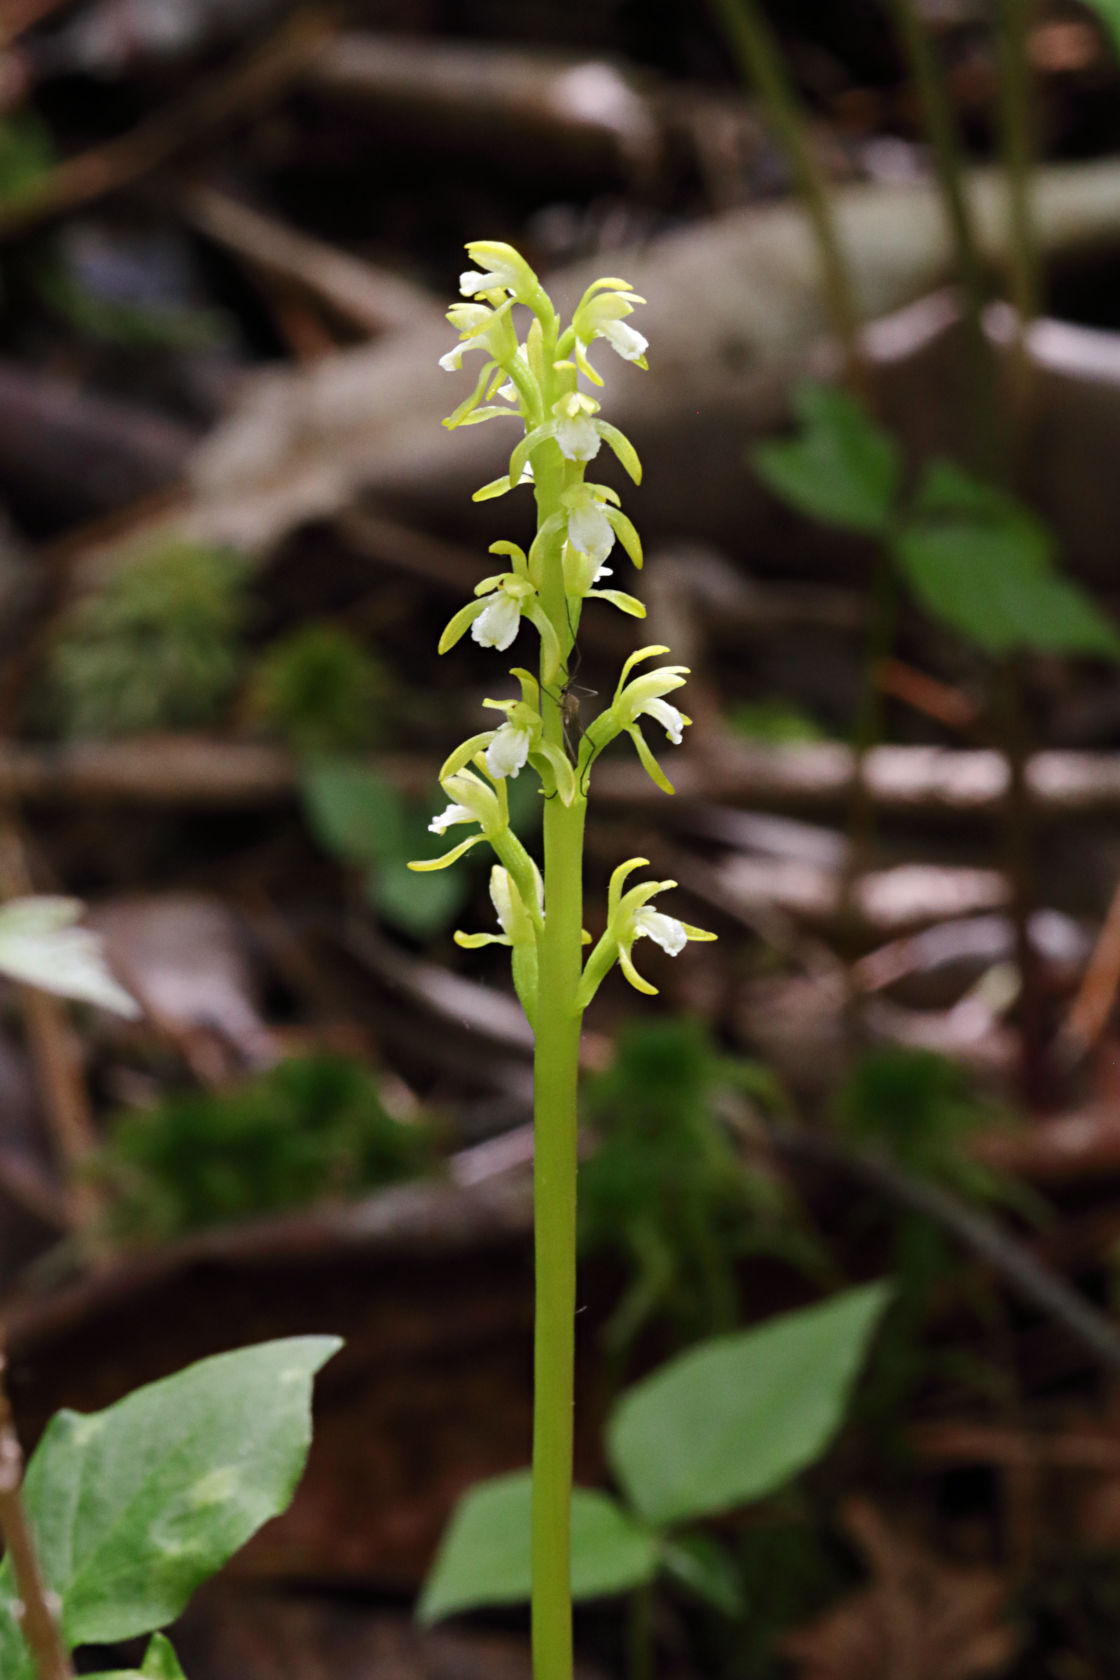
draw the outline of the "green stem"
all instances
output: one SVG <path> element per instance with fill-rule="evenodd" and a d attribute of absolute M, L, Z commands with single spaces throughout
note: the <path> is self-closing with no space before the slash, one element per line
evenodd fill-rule
<path fill-rule="evenodd" d="M 826 179 L 807 136 L 807 119 L 769 24 L 756 0 L 710 0 L 746 79 L 754 85 L 775 133 L 786 154 L 815 237 L 821 261 L 825 291 L 834 330 L 841 349 L 847 383 L 860 394 L 868 395 L 869 378 L 860 340 L 860 322 L 851 279 L 832 213 Z"/>
<path fill-rule="evenodd" d="M 582 969 L 582 854 L 586 801 L 579 794 L 568 808 L 557 795 L 544 803 L 543 834 L 546 917 L 541 941 L 534 1069 L 535 1164 L 534 1171 L 536 1303 L 535 1321 L 532 1528 L 532 1632 L 534 1680 L 571 1680 L 573 1658 L 570 1568 L 570 1511 L 572 1480 L 576 1274 L 578 1060 L 582 1013 L 575 1002 Z M 539 523 L 557 511 L 568 470 L 554 443 L 534 452 Z M 540 600 L 559 636 L 566 660 L 572 643 L 558 545 L 545 564 Z M 545 739 L 564 750 L 561 696 L 545 681 L 542 668 L 542 714 Z"/>

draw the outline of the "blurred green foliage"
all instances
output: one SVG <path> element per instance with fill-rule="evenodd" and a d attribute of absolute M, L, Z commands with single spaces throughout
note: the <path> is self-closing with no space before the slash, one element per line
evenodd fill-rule
<path fill-rule="evenodd" d="M 770 745 L 798 744 L 826 739 L 825 732 L 809 714 L 793 704 L 775 697 L 752 702 L 740 702 L 730 707 L 726 720 L 733 730 L 751 740 Z"/>
<path fill-rule="evenodd" d="M 169 539 L 119 566 L 100 589 L 76 602 L 65 616 L 47 662 L 41 706 L 49 722 L 68 738 L 108 739 L 155 731 L 206 727 L 218 723 L 233 697 L 241 662 L 241 631 L 246 612 L 244 563 L 235 553 L 182 539 Z"/>
<path fill-rule="evenodd" d="M 887 1159 L 912 1178 L 936 1184 L 971 1204 L 1009 1206 L 1034 1221 L 1042 1218 L 1042 1206 L 1020 1182 L 992 1170 L 973 1157 L 968 1146 L 977 1134 L 1009 1121 L 1007 1113 L 974 1093 L 962 1068 L 933 1052 L 887 1045 L 864 1054 L 837 1095 L 833 1116 L 839 1132 L 856 1147 Z M 909 1402 L 937 1362 L 924 1343 L 923 1329 L 936 1293 L 960 1278 L 959 1256 L 941 1227 L 918 1212 L 899 1211 L 894 1217 L 890 1263 L 897 1290 L 874 1355 L 872 1372 L 864 1389 L 864 1407 L 890 1434 L 902 1428 Z M 988 1392 L 1001 1380 L 998 1368 L 989 1361 L 953 1358 L 949 1361 L 957 1377 Z M 998 1321 L 998 1291 L 973 1284 L 967 1302 L 989 1333 Z"/>
<path fill-rule="evenodd" d="M 349 757 L 310 758 L 303 767 L 300 783 L 307 824 L 323 848 L 344 863 L 362 871 L 366 897 L 384 921 L 411 937 L 422 941 L 443 932 L 462 906 L 470 889 L 470 876 L 462 870 L 420 875 L 408 869 L 408 860 L 425 855 L 430 845 L 428 825 L 443 801 L 408 799 L 372 767 Z"/>
<path fill-rule="evenodd" d="M 266 1074 L 227 1091 L 169 1096 L 152 1109 L 130 1111 L 117 1117 L 95 1162 L 95 1177 L 111 1194 L 111 1232 L 125 1241 L 160 1241 L 230 1221 L 283 1211 L 412 1179 L 434 1166 L 434 1139 L 430 1124 L 399 1121 L 386 1110 L 375 1079 L 364 1065 L 347 1058 L 321 1054 L 286 1060 Z"/>
<path fill-rule="evenodd" d="M 666 1317 L 680 1340 L 689 1341 L 733 1327 L 739 1316 L 738 1260 L 751 1253 L 770 1253 L 820 1279 L 831 1275 L 825 1257 L 781 1182 L 749 1167 L 717 1113 L 721 1098 L 747 1094 L 771 1108 L 781 1107 L 781 1094 L 768 1071 L 751 1063 L 733 1063 L 718 1053 L 700 1021 L 664 1019 L 630 1025 L 621 1036 L 614 1066 L 587 1086 L 583 1112 L 599 1136 L 599 1147 L 581 1171 L 580 1211 L 582 1248 L 612 1251 L 623 1257 L 631 1282 L 606 1331 L 611 1345 L 623 1352 L 651 1317 Z"/>
<path fill-rule="evenodd" d="M 804 516 L 880 540 L 918 602 L 939 622 L 994 658 L 1019 650 L 1110 659 L 1120 659 L 1120 632 L 1090 595 L 1058 569 L 1056 540 L 1048 527 L 1024 503 L 945 460 L 930 461 L 909 493 L 904 493 L 904 463 L 898 443 L 852 394 L 807 381 L 794 390 L 793 405 L 799 426 L 792 436 L 762 442 L 751 453 L 754 468 L 773 493 Z"/>
<path fill-rule="evenodd" d="M 32 113 L 24 111 L 0 119 L 0 205 L 6 205 L 32 192 L 42 177 L 48 173 L 57 160 L 55 147 L 48 131 Z"/>
<path fill-rule="evenodd" d="M 311 623 L 272 643 L 258 659 L 251 686 L 251 709 L 283 742 L 299 755 L 358 753 L 376 744 L 382 735 L 381 719 L 388 689 L 385 672 L 359 641 L 344 629 L 327 623 Z"/>

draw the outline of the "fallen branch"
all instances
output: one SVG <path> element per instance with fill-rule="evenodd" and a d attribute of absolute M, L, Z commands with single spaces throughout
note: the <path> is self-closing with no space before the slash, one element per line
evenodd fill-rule
<path fill-rule="evenodd" d="M 285 750 L 273 746 L 184 734 L 49 746 L 11 745 L 0 752 L 0 767 L 18 798 L 53 803 L 165 804 L 237 809 L 290 801 L 297 791 L 297 765 Z M 832 811 L 843 806 L 852 774 L 851 749 L 833 743 L 751 748 L 730 741 L 679 755 L 672 768 L 679 798 L 784 810 Z M 885 814 L 990 818 L 998 815 L 1006 777 L 1005 762 L 997 752 L 886 745 L 869 753 L 868 780 L 875 803 Z M 1051 820 L 1120 813 L 1120 753 L 1043 752 L 1031 758 L 1027 778 L 1038 814 Z M 620 758 L 599 763 L 595 769 L 596 792 L 605 804 L 643 809 L 661 798 L 638 764 Z M 430 794 L 437 765 L 425 757 L 394 755 L 377 760 L 377 769 L 405 794 Z"/>
<path fill-rule="evenodd" d="M 1011 1292 L 1027 1305 L 1061 1326 L 1100 1367 L 1120 1374 L 1120 1336 L 1113 1321 L 1037 1258 L 1025 1244 L 989 1217 L 939 1185 L 913 1177 L 885 1158 L 849 1149 L 822 1133 L 795 1126 L 774 1126 L 766 1131 L 778 1153 L 795 1161 L 822 1166 L 831 1174 L 848 1178 L 881 1195 L 887 1201 L 929 1219 L 977 1259 L 990 1266 Z"/>
<path fill-rule="evenodd" d="M 213 189 L 197 185 L 183 195 L 182 206 L 188 221 L 201 233 L 260 270 L 309 294 L 362 333 L 374 336 L 442 318 L 442 308 L 422 290 L 394 274 L 293 229 Z"/>
<path fill-rule="evenodd" d="M 260 105 L 276 98 L 306 66 L 328 38 L 333 28 L 328 16 L 315 10 L 298 12 L 265 47 L 231 70 L 188 92 L 182 99 L 154 113 L 124 135 L 61 163 L 0 209 L 0 243 L 10 242 L 119 190 L 169 163 L 198 137 L 241 120 Z"/>

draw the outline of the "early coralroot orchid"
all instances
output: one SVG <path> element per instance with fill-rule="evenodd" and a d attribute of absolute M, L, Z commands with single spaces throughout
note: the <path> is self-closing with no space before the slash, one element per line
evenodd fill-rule
<path fill-rule="evenodd" d="M 647 341 L 628 321 L 641 299 L 623 279 L 605 278 L 588 289 L 565 329 L 529 263 L 509 244 L 481 240 L 466 247 L 473 265 L 459 280 L 464 299 L 447 312 L 461 339 L 439 362 L 455 372 L 468 351 L 483 350 L 487 357 L 473 391 L 444 423 L 451 428 L 516 415 L 525 434 L 510 456 L 508 473 L 479 489 L 474 500 L 488 500 L 528 482 L 537 503 L 537 533 L 528 553 L 508 540 L 491 545 L 510 569 L 483 579 L 443 632 L 438 649 L 445 653 L 468 632 L 478 645 L 505 651 L 528 621 L 540 636 L 540 675 L 515 667 L 520 697 L 485 701 L 503 721 L 468 738 L 451 753 L 439 774 L 449 805 L 430 825 L 439 836 L 460 823 L 476 829 L 441 857 L 411 865 L 420 870 L 444 869 L 484 840 L 496 855 L 489 886 L 500 933 L 455 934 L 463 947 L 509 946 L 515 988 L 534 1032 L 537 1230 L 537 1291 L 532 1564 L 534 1680 L 569 1680 L 572 1673 L 568 1526 L 571 1478 L 577 1076 L 582 1013 L 615 963 L 638 991 L 656 991 L 634 968 L 631 948 L 644 936 L 675 957 L 689 941 L 715 937 L 653 907 L 652 899 L 675 882 L 647 882 L 624 891 L 625 879 L 646 860 L 624 863 L 610 881 L 605 931 L 583 963 L 582 852 L 588 789 L 595 762 L 615 738 L 629 735 L 647 772 L 669 793 L 673 790 L 644 739 L 640 722 L 654 720 L 678 746 L 689 719 L 665 698 L 684 684 L 687 668 L 671 664 L 633 674 L 637 665 L 669 651 L 661 646 L 643 647 L 626 660 L 610 705 L 578 736 L 568 701 L 578 658 L 574 643 L 585 601 L 603 600 L 634 618 L 645 615 L 641 602 L 617 590 L 600 588 L 617 545 L 640 568 L 642 545 L 613 488 L 584 478 L 605 444 L 635 484 L 642 478 L 638 455 L 624 434 L 600 416 L 600 403 L 578 387 L 581 374 L 600 388 L 604 382 L 587 357 L 592 342 L 601 338 L 624 360 L 644 370 Z M 537 776 L 543 801 L 544 877 L 510 827 L 507 783 L 526 771 Z M 528 328 L 519 339 L 518 311 L 529 311 Z"/>

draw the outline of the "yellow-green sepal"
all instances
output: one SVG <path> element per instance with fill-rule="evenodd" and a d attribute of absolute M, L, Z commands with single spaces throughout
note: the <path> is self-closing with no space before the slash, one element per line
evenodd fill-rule
<path fill-rule="evenodd" d="M 440 857 L 432 860 L 409 861 L 407 866 L 410 870 L 420 873 L 437 871 L 450 866 L 482 840 L 484 836 L 480 834 L 468 838 Z"/>
<path fill-rule="evenodd" d="M 639 725 L 633 724 L 627 730 L 633 740 L 640 760 L 644 769 L 657 786 L 666 794 L 673 795 L 675 790 L 646 743 Z"/>
<path fill-rule="evenodd" d="M 438 652 L 442 655 L 456 645 L 476 618 L 484 611 L 488 603 L 485 598 L 480 597 L 468 603 L 455 614 L 445 627 L 439 639 Z"/>

